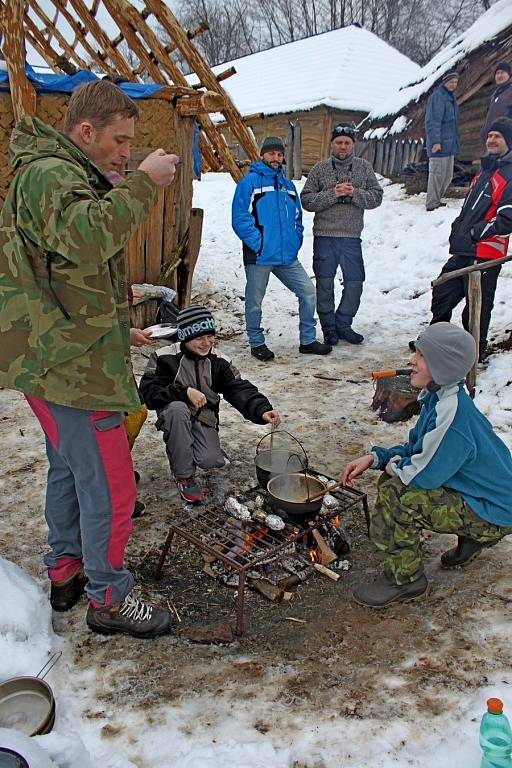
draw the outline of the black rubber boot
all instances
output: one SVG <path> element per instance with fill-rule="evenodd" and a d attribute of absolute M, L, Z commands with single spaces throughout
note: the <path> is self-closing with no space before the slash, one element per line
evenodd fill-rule
<path fill-rule="evenodd" d="M 468 537 L 459 536 L 457 546 L 449 550 L 441 555 L 441 563 L 445 568 L 464 567 L 479 556 L 483 548 L 482 544 Z"/>
<path fill-rule="evenodd" d="M 424 574 L 420 578 L 413 582 L 403 585 L 398 585 L 388 580 L 385 576 L 373 583 L 360 584 L 353 592 L 353 598 L 355 602 L 366 607 L 377 608 L 385 608 L 393 604 L 409 602 L 419 598 L 426 594 L 428 587 L 428 582 Z"/>

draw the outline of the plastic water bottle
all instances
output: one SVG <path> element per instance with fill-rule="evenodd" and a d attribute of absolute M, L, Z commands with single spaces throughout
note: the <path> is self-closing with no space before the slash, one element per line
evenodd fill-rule
<path fill-rule="evenodd" d="M 512 768 L 512 730 L 508 719 L 503 713 L 503 702 L 496 698 L 490 698 L 487 702 L 487 711 L 482 718 L 480 728 L 480 744 L 483 754 L 480 768 Z"/>

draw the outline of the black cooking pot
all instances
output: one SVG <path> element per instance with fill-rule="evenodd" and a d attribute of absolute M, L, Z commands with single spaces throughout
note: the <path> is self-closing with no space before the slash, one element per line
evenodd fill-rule
<path fill-rule="evenodd" d="M 256 449 L 256 455 L 254 459 L 257 479 L 260 486 L 266 490 L 269 479 L 274 476 L 290 474 L 305 471 L 308 465 L 308 459 L 302 444 L 291 434 L 283 430 L 279 430 L 265 435 L 259 442 Z M 280 443 L 280 435 L 286 435 L 299 445 L 301 453 L 294 451 Z M 263 450 L 259 448 L 266 439 L 266 446 Z"/>
<path fill-rule="evenodd" d="M 286 512 L 288 516 L 304 520 L 311 518 L 320 511 L 323 501 L 323 496 L 314 501 L 308 500 L 326 490 L 326 486 L 317 478 L 306 473 L 293 473 L 295 474 L 280 475 L 273 477 L 268 481 L 267 490 L 273 506 Z"/>

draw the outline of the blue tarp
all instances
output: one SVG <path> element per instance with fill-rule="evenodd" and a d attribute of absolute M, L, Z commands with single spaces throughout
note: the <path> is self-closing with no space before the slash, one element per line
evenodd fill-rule
<path fill-rule="evenodd" d="M 70 93 L 81 84 L 94 80 L 99 80 L 98 76 L 89 70 L 82 70 L 72 75 L 43 74 L 36 72 L 30 65 L 26 64 L 25 69 L 28 79 L 34 86 L 37 92 L 42 93 Z M 161 90 L 164 86 L 157 84 L 150 84 L 127 82 L 122 82 L 117 84 L 131 99 L 140 99 L 147 98 Z M 4 83 L 8 83 L 8 76 L 6 71 L 0 71 L 0 85 Z"/>

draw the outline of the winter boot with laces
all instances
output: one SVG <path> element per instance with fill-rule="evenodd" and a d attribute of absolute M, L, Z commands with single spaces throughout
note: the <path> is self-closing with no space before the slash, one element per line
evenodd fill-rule
<path fill-rule="evenodd" d="M 86 618 L 88 627 L 94 632 L 105 635 L 124 634 L 139 638 L 151 638 L 170 633 L 173 627 L 173 619 L 169 611 L 144 602 L 131 593 L 126 596 L 122 602 L 109 606 L 96 607 L 89 605 Z"/>
<path fill-rule="evenodd" d="M 271 360 L 275 358 L 274 353 L 264 344 L 255 347 L 251 347 L 251 355 L 261 361 L 266 362 Z"/>

